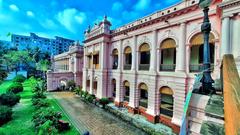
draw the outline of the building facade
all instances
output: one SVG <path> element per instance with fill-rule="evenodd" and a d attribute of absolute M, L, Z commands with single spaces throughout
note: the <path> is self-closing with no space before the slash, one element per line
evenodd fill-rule
<path fill-rule="evenodd" d="M 84 90 L 100 99 L 105 97 L 113 99 L 116 106 L 126 107 L 130 113 L 139 114 L 145 116 L 147 120 L 154 123 L 160 122 L 172 128 L 177 134 L 181 125 L 186 95 L 189 89 L 192 89 L 195 75 L 201 72 L 203 68 L 203 36 L 201 32 L 201 27 L 203 20 L 203 12 L 198 6 L 199 0 L 184 0 L 179 3 L 163 10 L 154 13 L 127 24 L 114 30 L 110 29 L 111 25 L 106 16 L 100 23 L 88 28 L 85 32 L 84 49 L 80 54 L 70 52 L 58 55 L 54 57 L 54 71 L 48 73 L 48 90 L 52 90 L 60 86 L 61 80 L 74 79 Z M 214 0 L 209 8 L 209 16 L 212 27 L 209 39 L 210 47 L 210 52 L 211 72 L 213 79 L 220 79 L 220 67 L 223 54 L 233 54 L 240 72 L 240 39 L 240 0 Z M 74 71 L 83 72 L 78 76 L 74 75 Z"/>
<path fill-rule="evenodd" d="M 105 18 L 97 25 L 92 28 L 88 28 L 85 32 L 83 79 L 83 89 L 99 98 L 107 97 L 112 98 L 117 106 L 124 106 L 128 108 L 129 112 L 144 115 L 150 122 L 161 122 L 171 127 L 178 133 L 184 108 L 185 98 L 188 90 L 192 87 L 196 73 L 202 72 L 203 66 L 203 36 L 201 32 L 201 25 L 203 21 L 203 12 L 198 6 L 198 0 L 185 0 L 177 4 L 139 19 L 114 30 L 110 30 L 111 23 Z M 233 53 L 237 61 L 240 55 L 239 38 L 240 37 L 239 30 L 240 21 L 239 16 L 239 0 L 226 1 L 214 0 L 209 8 L 209 16 L 212 26 L 209 40 L 210 46 L 212 76 L 215 80 L 220 78 L 220 70 L 221 58 L 224 54 Z M 225 5 L 230 3 L 231 7 Z"/>
<path fill-rule="evenodd" d="M 77 86 L 82 86 L 82 78 L 83 58 L 83 48 L 77 41 L 77 43 L 69 47 L 69 51 L 55 56 L 54 57 L 52 60 L 52 70 L 48 71 L 47 76 L 47 90 L 50 91 L 55 90 L 61 87 L 62 86 L 66 86 L 68 81 L 74 80 Z"/>
<path fill-rule="evenodd" d="M 17 47 L 19 50 L 23 50 L 29 48 L 36 48 L 36 47 L 40 48 L 40 50 L 44 52 L 48 52 L 53 55 L 62 54 L 60 53 L 67 52 L 68 50 L 70 45 L 74 43 L 74 40 L 68 39 L 61 37 L 56 36 L 55 39 L 51 39 L 39 36 L 34 33 L 30 33 L 30 36 L 28 36 L 12 34 L 11 39 L 12 45 Z"/>

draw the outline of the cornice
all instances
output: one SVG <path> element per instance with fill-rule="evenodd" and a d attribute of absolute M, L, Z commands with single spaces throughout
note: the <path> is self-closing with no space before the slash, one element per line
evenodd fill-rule
<path fill-rule="evenodd" d="M 224 9 L 231 8 L 232 7 L 239 6 L 240 4 L 240 0 L 233 0 L 225 2 L 224 2 L 218 5 L 219 8 Z"/>
<path fill-rule="evenodd" d="M 83 43 L 86 43 L 94 40 L 102 37 L 106 37 L 110 38 L 112 36 L 104 33 L 101 34 L 100 34 L 96 36 L 94 36 L 83 41 Z"/>
<path fill-rule="evenodd" d="M 147 26 L 158 23 L 158 22 L 165 21 L 171 18 L 173 18 L 180 15 L 185 14 L 191 11 L 193 11 L 197 9 L 198 9 L 198 5 L 196 4 L 191 6 L 190 6 L 186 8 L 181 9 L 175 12 L 170 13 L 164 16 L 161 16 L 157 18 L 150 20 L 152 21 L 145 22 L 143 23 L 129 28 L 118 32 L 112 33 L 112 37 L 127 33 L 135 30 L 140 29 Z"/>

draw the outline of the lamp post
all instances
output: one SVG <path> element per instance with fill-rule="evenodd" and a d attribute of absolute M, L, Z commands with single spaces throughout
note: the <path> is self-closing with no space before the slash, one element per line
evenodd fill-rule
<path fill-rule="evenodd" d="M 213 87 L 212 88 L 212 84 L 214 81 L 211 76 L 211 72 L 210 67 L 211 67 L 210 58 L 209 38 L 209 36 L 211 29 L 211 22 L 210 24 L 208 14 L 210 3 L 211 5 L 211 0 L 200 0 L 199 2 L 199 6 L 202 10 L 203 9 L 204 14 L 204 18 L 203 23 L 201 27 L 201 30 L 204 36 L 204 42 L 203 59 L 203 76 L 201 80 L 202 85 L 202 89 L 201 93 L 205 94 L 209 94 L 214 92 L 215 91 Z"/>

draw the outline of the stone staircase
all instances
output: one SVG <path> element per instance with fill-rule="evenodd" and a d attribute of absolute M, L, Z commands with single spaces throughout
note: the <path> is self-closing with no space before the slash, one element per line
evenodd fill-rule
<path fill-rule="evenodd" d="M 190 106 L 188 121 L 188 134 L 193 135 L 199 135 L 203 134 L 212 135 L 210 134 L 216 135 L 220 135 L 225 133 L 223 131 L 222 133 L 224 121 L 223 110 L 223 103 L 222 96 L 217 95 L 207 96 L 208 95 L 193 94 L 191 99 Z M 220 130 L 219 131 L 219 133 L 215 134 L 216 133 L 216 129 Z"/>

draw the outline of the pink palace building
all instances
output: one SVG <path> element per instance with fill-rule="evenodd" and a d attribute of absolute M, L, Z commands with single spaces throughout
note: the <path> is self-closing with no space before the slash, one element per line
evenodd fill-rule
<path fill-rule="evenodd" d="M 201 72 L 203 65 L 203 36 L 201 33 L 201 25 L 203 21 L 203 12 L 198 6 L 198 0 L 184 0 L 177 4 L 160 11 L 157 11 L 149 15 L 127 24 L 114 30 L 110 30 L 111 22 L 105 17 L 100 23 L 85 31 L 84 49 L 79 46 L 73 46 L 68 53 L 61 54 L 54 57 L 55 62 L 54 70 L 48 73 L 48 90 L 54 90 L 65 80 L 73 79 L 85 90 L 99 98 L 109 97 L 113 99 L 116 106 L 124 106 L 132 113 L 137 113 L 146 117 L 149 122 L 160 122 L 171 127 L 178 133 L 182 117 L 186 94 L 188 90 L 192 88 L 195 76 L 195 74 Z M 210 47 L 212 71 L 212 76 L 215 80 L 220 78 L 220 67 L 223 54 L 233 54 L 240 72 L 240 0 L 213 0 L 209 12 L 210 21 L 212 25 L 212 30 L 210 34 Z M 61 67 L 61 72 L 58 67 Z"/>

